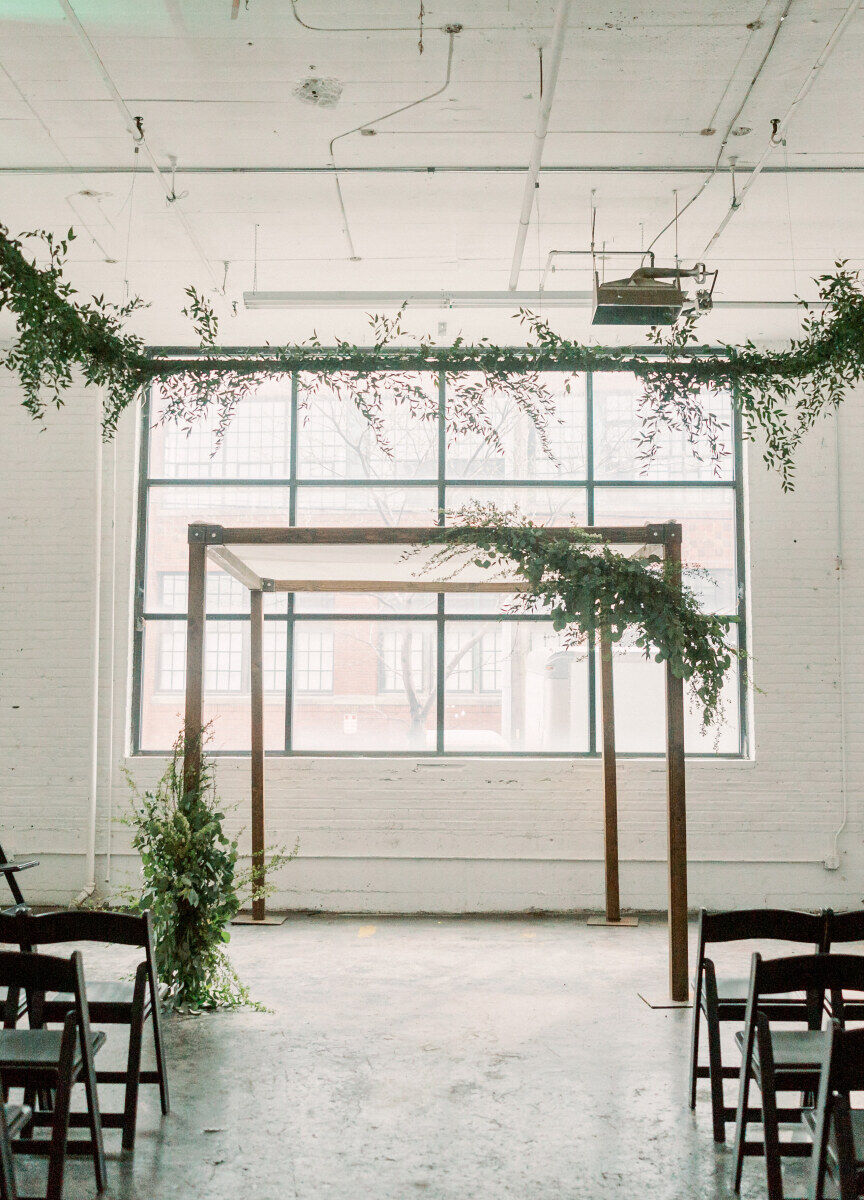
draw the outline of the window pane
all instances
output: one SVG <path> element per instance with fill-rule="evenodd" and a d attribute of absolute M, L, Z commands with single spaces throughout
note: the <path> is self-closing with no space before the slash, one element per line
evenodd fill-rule
<path fill-rule="evenodd" d="M 419 374 L 414 377 L 425 398 L 425 411 L 432 415 L 432 420 L 412 415 L 408 408 L 395 402 L 392 394 L 386 391 L 380 392 L 384 437 L 392 452 L 389 456 L 378 443 L 369 424 L 352 402 L 338 399 L 324 384 L 315 395 L 303 400 L 298 431 L 298 478 L 399 479 L 427 478 L 433 481 L 437 476 L 437 431 L 438 385 L 436 376 Z"/>
<path fill-rule="evenodd" d="M 701 598 L 706 608 L 712 611 L 734 614 L 737 610 L 735 531 L 735 494 L 732 488 L 598 487 L 595 491 L 595 524 L 629 525 L 678 520 L 683 528 L 682 555 L 685 567 L 685 579 Z M 687 565 L 704 569 L 708 577 L 686 572 Z"/>
<path fill-rule="evenodd" d="M 522 515 L 544 525 L 560 526 L 585 525 L 587 520 L 587 494 L 585 488 L 569 487 L 478 487 L 449 485 L 446 489 L 445 498 L 448 524 L 457 523 L 450 514 L 455 514 L 465 505 L 475 502 L 495 504 L 499 509 L 517 508 Z"/>
<path fill-rule="evenodd" d="M 188 432 L 172 421 L 160 425 L 161 404 L 157 389 L 153 403 L 153 427 L 151 431 L 149 473 L 152 478 L 288 478 L 290 464 L 291 384 L 286 378 L 259 385 L 255 392 L 240 402 L 220 445 L 217 436 L 218 417 L 213 413 L 201 417 Z"/>
<path fill-rule="evenodd" d="M 289 489 L 280 487 L 192 486 L 165 486 L 150 488 L 147 524 L 147 571 L 145 593 L 145 610 L 149 612 L 185 612 L 188 557 L 188 524 L 198 522 L 235 526 L 287 526 L 289 514 Z M 210 566 L 208 570 L 207 601 L 209 612 L 249 612 L 248 590 L 224 573 Z M 268 611 L 284 610 L 284 601 L 277 602 L 268 598 Z"/>
<path fill-rule="evenodd" d="M 204 721 L 212 723 L 210 749 L 220 751 L 249 751 L 251 743 L 251 716 L 249 682 L 249 622 L 239 621 L 208 621 L 205 630 L 204 668 L 205 678 Z M 182 621 L 146 621 L 144 639 L 141 702 L 141 749 L 146 750 L 165 750 L 172 745 L 182 727 L 185 696 L 186 622 Z M 264 628 L 263 654 L 265 747 L 269 750 L 284 750 L 286 653 L 287 633 L 284 621 L 267 621 Z"/>
<path fill-rule="evenodd" d="M 446 490 L 447 524 L 457 523 L 455 517 L 461 507 L 473 501 L 490 502 L 502 509 L 517 508 L 521 514 L 545 525 L 558 526 L 587 525 L 587 489 L 574 487 L 478 487 L 449 485 Z M 512 610 L 513 595 L 451 593 L 445 595 L 445 610 L 449 613 L 473 613 L 494 615 Z"/>
<path fill-rule="evenodd" d="M 717 471 L 704 447 L 700 448 L 703 462 L 696 455 L 684 432 L 676 433 L 662 426 L 657 441 L 659 451 L 646 472 L 639 457 L 641 426 L 638 416 L 638 401 L 642 387 L 632 374 L 611 372 L 593 375 L 595 479 L 711 480 L 715 478 L 729 479 L 733 478 L 734 464 L 732 453 L 732 410 L 730 396 L 726 393 L 705 393 L 709 409 L 724 426 L 722 444 L 725 452 Z"/>
<path fill-rule="evenodd" d="M 616 748 L 619 752 L 664 754 L 666 749 L 665 665 L 646 658 L 643 650 L 633 644 L 633 637 L 625 636 L 613 649 L 613 678 Z M 701 710 L 694 703 L 685 682 L 685 748 L 687 753 L 737 753 L 740 747 L 737 661 L 727 673 L 723 691 L 723 723 L 716 729 L 705 730 L 702 725 Z M 601 738 L 601 708 L 599 696 L 599 657 L 597 667 L 598 690 L 597 725 L 598 746 Z M 735 640 L 734 629 L 730 640 Z"/>
<path fill-rule="evenodd" d="M 302 634 L 303 655 L 294 658 L 293 748 L 300 750 L 370 751 L 383 750 L 435 750 L 436 695 L 435 674 L 436 623 L 432 622 L 377 622 L 373 620 L 298 621 L 295 636 Z"/>
<path fill-rule="evenodd" d="M 297 489 L 297 525 L 346 526 L 380 526 L 433 525 L 437 523 L 437 490 L 433 488 L 365 487 L 301 487 Z"/>
<path fill-rule="evenodd" d="M 335 593 L 310 592 L 295 594 L 295 613 L 335 614 L 404 615 L 435 614 L 437 610 L 437 595 L 433 593 Z"/>
<path fill-rule="evenodd" d="M 531 419 L 521 413 L 513 400 L 501 393 L 488 393 L 488 406 L 493 425 L 500 437 L 501 449 L 488 445 L 477 435 L 448 438 L 446 472 L 448 479 L 515 479 L 584 478 L 586 474 L 586 385 L 584 375 L 571 380 L 569 393 L 565 389 L 566 373 L 548 372 L 541 377 L 554 399 L 555 414 L 549 421 L 549 439 L 552 459 L 545 452 Z M 478 383 L 481 377 L 471 374 L 462 377 Z M 448 400 L 451 405 L 458 401 Z"/>
<path fill-rule="evenodd" d="M 481 622 L 448 622 L 445 639 L 445 751 L 523 752 L 587 751 L 589 723 L 587 652 L 585 646 L 566 647 L 561 636 L 553 631 L 550 623 L 537 621 Z"/>

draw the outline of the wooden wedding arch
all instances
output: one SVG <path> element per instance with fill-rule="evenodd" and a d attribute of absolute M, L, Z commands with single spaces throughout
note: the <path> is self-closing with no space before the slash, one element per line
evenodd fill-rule
<path fill-rule="evenodd" d="M 432 592 L 517 593 L 528 588 L 518 576 L 493 578 L 473 563 L 470 550 L 455 577 L 452 562 L 436 571 L 430 560 L 439 546 L 428 544 L 434 528 L 332 528 L 228 527 L 193 523 L 188 528 L 189 563 L 184 781 L 187 788 L 195 786 L 200 774 L 202 747 L 206 571 L 209 560 L 251 591 L 251 819 L 253 880 L 263 885 L 265 845 L 263 699 L 263 596 L 265 592 Z M 666 664 L 666 684 L 669 987 L 671 1002 L 686 1003 L 689 993 L 687 907 L 687 875 L 683 681 Z M 619 921 L 617 804 L 611 644 L 607 633 L 600 630 L 600 649 L 605 817 L 606 919 L 611 925 Z M 592 526 L 590 530 L 557 528 L 548 532 L 549 540 L 569 536 L 580 540 L 587 533 L 606 544 L 660 551 L 671 566 L 672 581 L 681 582 L 681 524 L 669 522 L 630 527 Z M 253 921 L 264 923 L 266 914 L 263 894 L 253 901 Z"/>

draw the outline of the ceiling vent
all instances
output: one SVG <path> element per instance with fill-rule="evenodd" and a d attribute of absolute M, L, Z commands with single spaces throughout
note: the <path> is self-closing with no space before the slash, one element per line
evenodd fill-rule
<path fill-rule="evenodd" d="M 331 108 L 336 106 L 342 94 L 343 84 L 336 78 L 308 77 L 299 84 L 293 91 L 294 96 L 305 103 L 326 108 Z"/>
<path fill-rule="evenodd" d="M 594 310 L 592 325 L 626 325 L 649 326 L 675 324 L 684 307 L 708 310 L 711 306 L 711 292 L 698 292 L 694 302 L 683 289 L 681 282 L 683 278 L 694 278 L 699 284 L 706 280 L 705 264 L 699 264 L 693 269 L 640 267 L 627 278 L 601 283 L 596 270 L 594 277 Z"/>

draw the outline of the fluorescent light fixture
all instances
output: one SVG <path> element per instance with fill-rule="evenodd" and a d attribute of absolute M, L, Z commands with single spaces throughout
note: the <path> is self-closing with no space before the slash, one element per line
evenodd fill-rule
<path fill-rule="evenodd" d="M 504 309 L 513 312 L 521 306 L 545 310 L 553 308 L 568 309 L 591 309 L 594 301 L 593 291 L 410 291 L 406 292 L 384 291 L 344 291 L 252 291 L 243 293 L 244 305 L 247 310 L 310 309 L 350 309 L 364 311 L 398 309 L 404 304 L 417 310 L 486 309 Z M 796 309 L 799 303 L 793 300 L 716 300 L 714 309 Z M 814 302 L 812 307 L 822 307 L 821 302 Z"/>

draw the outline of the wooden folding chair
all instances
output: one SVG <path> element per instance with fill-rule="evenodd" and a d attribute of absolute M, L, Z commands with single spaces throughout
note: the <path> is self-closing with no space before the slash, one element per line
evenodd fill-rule
<path fill-rule="evenodd" d="M 99 1025 L 112 1024 L 130 1027 L 126 1070 L 96 1070 L 98 1082 L 126 1085 L 123 1111 L 102 1111 L 102 1123 L 104 1128 L 121 1128 L 123 1150 L 134 1150 L 139 1090 L 140 1084 L 158 1084 L 163 1115 L 169 1112 L 169 1091 L 161 1021 L 161 994 L 156 972 L 151 916 L 149 912 L 138 915 L 110 912 L 74 910 L 43 914 L 17 914 L 11 918 L 0 915 L 0 941 L 14 942 L 26 950 L 69 942 L 117 944 L 141 948 L 143 955 L 132 982 L 87 981 L 87 997 L 92 1023 Z M 42 1026 L 63 1022 L 72 1004 L 71 997 L 52 993 L 45 998 L 35 1019 Z M 152 1024 L 157 1070 L 140 1070 L 144 1027 L 148 1019 Z"/>
<path fill-rule="evenodd" d="M 826 950 L 832 951 L 834 947 L 851 943 L 864 943 L 864 908 L 850 911 L 837 913 L 827 909 L 827 939 Z M 842 1024 L 849 1020 L 859 1021 L 864 1020 L 864 996 L 846 996 L 842 1001 L 843 1009 L 832 1013 Z M 834 997 L 835 1009 L 840 998 Z"/>
<path fill-rule="evenodd" d="M 0 1200 L 19 1200 L 16 1186 L 11 1147 L 11 1138 L 17 1135 L 29 1122 L 31 1115 L 29 1107 L 5 1104 L 0 1101 Z"/>
<path fill-rule="evenodd" d="M 12 912 L 28 909 L 17 880 L 17 875 L 24 871 L 39 865 L 37 859 L 9 859 L 0 844 L 0 874 L 4 877 L 13 897 L 15 907 L 5 911 Z"/>
<path fill-rule="evenodd" d="M 824 1200 L 826 1179 L 832 1174 L 839 1182 L 840 1200 L 856 1200 L 864 1195 L 864 1110 L 851 1108 L 850 1093 L 864 1091 L 864 1029 L 845 1031 L 837 1020 L 832 1020 L 824 1059 L 816 1108 L 806 1119 L 813 1133 L 813 1147 L 808 1200 Z"/>
<path fill-rule="evenodd" d="M 753 955 L 750 986 L 744 1030 L 735 1035 L 742 1055 L 736 1123 L 734 1191 L 740 1190 L 744 1156 L 764 1153 L 769 1200 L 783 1200 L 781 1161 L 783 1155 L 808 1156 L 811 1146 L 806 1142 L 780 1142 L 780 1124 L 786 1122 L 800 1123 L 804 1117 L 804 1103 L 781 1110 L 776 1099 L 780 1092 L 800 1092 L 803 1098 L 817 1093 L 829 1034 L 822 1028 L 826 993 L 841 994 L 847 989 L 864 990 L 864 956 L 822 954 L 765 960 L 757 953 Z M 773 1013 L 774 998 L 800 993 L 808 1011 L 806 1030 L 773 1030 L 771 1022 L 788 1022 L 791 1018 Z M 749 1142 L 746 1135 L 749 1122 L 762 1120 L 763 1142 Z M 751 1082 L 755 1082 L 761 1092 L 761 1111 L 749 1108 Z"/>
<path fill-rule="evenodd" d="M 23 1087 L 26 1096 L 51 1097 L 51 1107 L 34 1111 L 12 1144 L 13 1151 L 48 1157 L 48 1179 L 45 1200 L 61 1200 L 67 1153 L 92 1155 L 97 1191 L 105 1190 L 106 1171 L 93 1056 L 105 1042 L 105 1033 L 91 1030 L 80 951 L 75 951 L 69 959 L 19 952 L 0 951 L 0 986 L 22 989 L 37 1002 L 40 995 L 56 991 L 69 994 L 73 999 L 61 1031 L 38 1028 L 0 1030 L 0 1082 L 5 1097 L 10 1087 Z M 89 1140 L 68 1140 L 72 1090 L 79 1081 L 85 1086 L 87 1113 L 82 1115 L 90 1131 Z M 51 1128 L 50 1140 L 27 1136 L 33 1125 Z"/>
<path fill-rule="evenodd" d="M 748 974 L 730 977 L 718 974 L 713 960 L 706 955 L 706 948 L 713 943 L 726 943 L 753 939 L 811 945 L 818 951 L 824 949 L 826 915 L 779 909 L 752 909 L 710 913 L 703 909 L 700 913 L 691 1041 L 689 1100 L 691 1109 L 696 1107 L 698 1078 L 709 1078 L 714 1140 L 719 1143 L 725 1142 L 725 1126 L 736 1119 L 736 1108 L 725 1104 L 723 1079 L 738 1078 L 739 1068 L 722 1064 L 721 1024 L 731 1022 L 742 1025 L 745 1018 L 749 985 Z M 806 1005 L 798 998 L 777 996 L 771 1002 L 774 1019 L 798 1021 L 807 1017 Z M 704 1017 L 708 1047 L 708 1065 L 699 1065 L 701 1023 Z"/>

